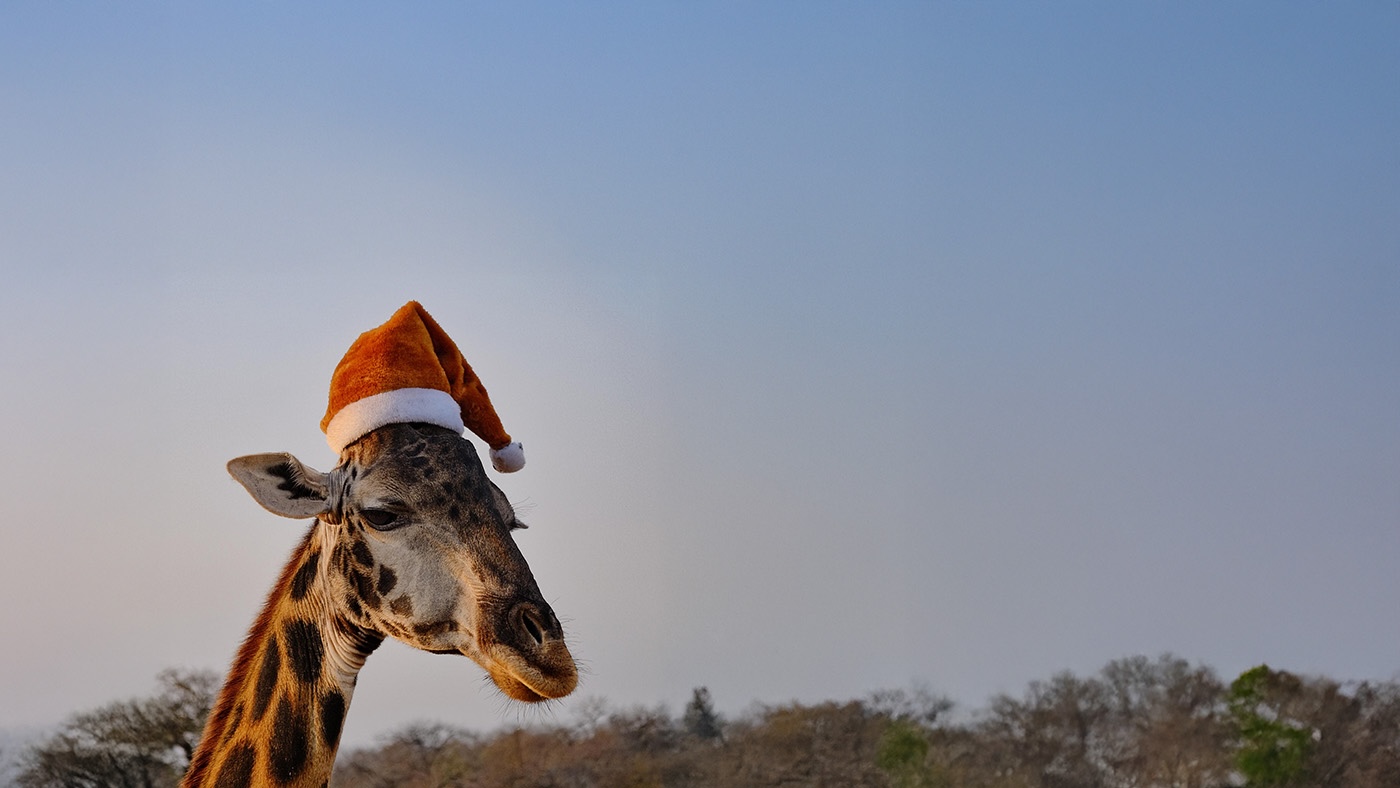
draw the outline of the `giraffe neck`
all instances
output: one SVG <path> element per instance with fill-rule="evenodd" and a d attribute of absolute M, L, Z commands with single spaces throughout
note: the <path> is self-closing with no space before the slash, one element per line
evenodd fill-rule
<path fill-rule="evenodd" d="M 343 722 L 359 670 L 383 637 L 357 626 L 338 613 L 339 606 L 330 598 L 328 579 L 333 527 L 318 520 L 295 550 L 237 654 L 182 784 L 186 788 L 209 786 L 324 786 L 330 778 Z"/>

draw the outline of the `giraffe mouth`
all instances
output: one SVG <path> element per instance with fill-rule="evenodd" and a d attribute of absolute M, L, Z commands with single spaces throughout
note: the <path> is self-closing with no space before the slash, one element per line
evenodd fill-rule
<path fill-rule="evenodd" d="M 497 644 L 489 648 L 485 668 L 495 684 L 507 696 L 518 701 L 533 703 L 565 697 L 575 689 L 578 677 L 576 667 L 571 655 L 562 641 L 555 640 L 544 644 L 528 655 L 508 646 Z"/>
<path fill-rule="evenodd" d="M 542 702 L 550 698 L 535 691 L 522 682 L 507 674 L 501 673 L 491 673 L 491 678 L 501 692 L 514 700 L 529 703 Z"/>
<path fill-rule="evenodd" d="M 533 665 L 522 655 L 509 647 L 495 646 L 489 656 L 479 657 L 470 650 L 461 648 L 427 649 L 430 653 L 447 655 L 466 656 L 481 665 L 498 689 L 510 699 L 530 703 L 535 703 L 561 698 L 570 694 L 577 685 L 577 671 L 571 656 L 560 643 L 557 651 L 562 652 L 562 661 L 557 654 L 549 661 L 555 663 L 547 668 Z"/>

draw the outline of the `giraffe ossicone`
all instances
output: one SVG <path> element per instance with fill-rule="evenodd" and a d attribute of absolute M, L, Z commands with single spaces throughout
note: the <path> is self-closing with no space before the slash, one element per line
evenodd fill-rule
<path fill-rule="evenodd" d="M 325 786 L 330 776 L 344 720 L 363 662 L 385 638 L 394 638 L 427 652 L 464 655 L 482 667 L 503 694 L 518 701 L 535 702 L 566 696 L 577 686 L 577 671 L 556 615 L 544 599 L 511 533 L 522 526 L 505 494 L 489 479 L 473 443 L 460 435 L 461 428 L 421 419 L 411 408 L 388 423 L 373 424 L 339 448 L 339 464 L 322 474 L 286 453 L 250 455 L 230 461 L 228 470 L 259 504 L 276 515 L 315 520 L 294 551 L 238 651 L 182 786 Z M 398 379 L 430 378 L 459 403 L 458 393 L 486 393 L 451 342 L 416 303 L 409 302 L 386 326 L 399 322 L 427 339 L 446 371 L 439 379 L 415 369 Z M 488 443 L 511 445 L 493 411 L 483 418 L 476 400 L 462 404 L 464 425 L 487 423 Z M 375 361 L 391 371 L 405 339 L 366 334 L 352 346 L 390 354 Z M 336 403 L 336 384 L 360 385 L 364 397 L 385 393 L 347 374 L 344 359 L 334 377 L 328 423 L 347 402 Z"/>

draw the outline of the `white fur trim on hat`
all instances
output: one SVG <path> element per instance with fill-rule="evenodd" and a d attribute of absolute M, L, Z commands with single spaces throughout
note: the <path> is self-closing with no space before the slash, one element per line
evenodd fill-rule
<path fill-rule="evenodd" d="M 504 473 L 513 473 L 524 467 L 525 461 L 522 444 L 518 442 L 512 442 L 499 449 L 491 449 L 490 454 L 493 466 L 498 471 Z"/>
<path fill-rule="evenodd" d="M 326 426 L 327 443 L 337 455 L 347 446 L 377 428 L 388 424 L 420 422 L 436 425 L 462 433 L 465 429 L 461 415 L 461 405 L 446 391 L 427 388 L 402 388 L 379 393 L 350 403 L 337 412 Z"/>

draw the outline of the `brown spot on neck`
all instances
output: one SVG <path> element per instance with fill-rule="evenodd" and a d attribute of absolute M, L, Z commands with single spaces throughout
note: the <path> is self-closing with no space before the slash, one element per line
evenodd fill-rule
<path fill-rule="evenodd" d="M 317 525 L 313 525 L 296 547 L 238 651 L 181 786 L 193 786 L 321 784 L 331 773 L 341 725 L 332 721 L 343 719 L 348 701 L 327 666 L 323 623 L 339 618 L 319 607 L 326 601 L 310 591 L 318 573 L 307 568 L 321 559 L 316 542 Z M 367 633 L 350 641 L 363 655 L 372 650 L 369 641 L 377 645 L 377 636 Z"/>
<path fill-rule="evenodd" d="M 272 628 L 279 604 L 290 593 L 293 577 L 302 568 L 317 526 L 313 524 L 293 552 L 238 651 L 211 714 L 181 786 L 189 787 L 209 784 L 214 759 L 220 744 L 229 740 L 234 717 L 234 710 L 251 682 L 257 681 L 263 667 L 265 650 L 274 648 Z M 249 716 L 239 715 L 238 725 L 247 725 Z M 268 702 L 272 698 L 269 687 Z"/>

